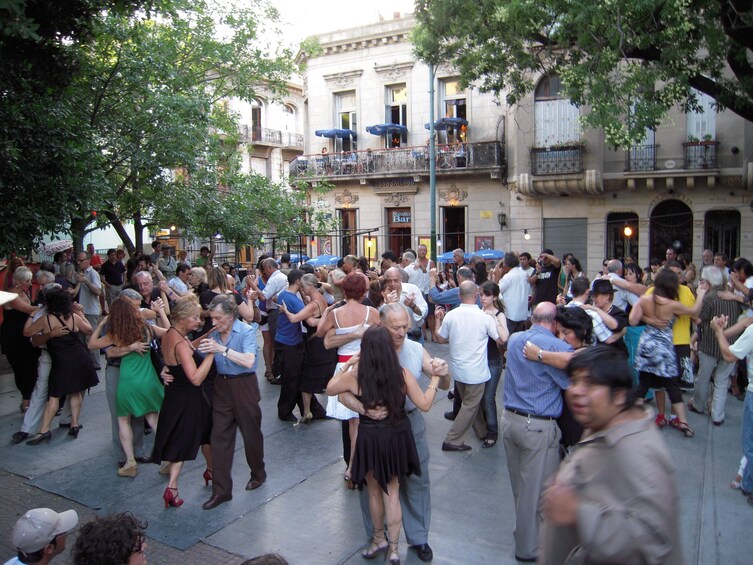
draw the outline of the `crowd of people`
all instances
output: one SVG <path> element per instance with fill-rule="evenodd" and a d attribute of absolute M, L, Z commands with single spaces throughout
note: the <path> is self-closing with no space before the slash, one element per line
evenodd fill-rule
<path fill-rule="evenodd" d="M 378 271 L 364 258 L 348 255 L 333 269 L 290 266 L 290 257 L 260 257 L 255 270 L 240 279 L 229 264 L 215 268 L 207 248 L 192 266 L 159 241 L 152 255 L 126 261 L 112 249 L 96 271 L 91 253 L 79 252 L 73 276 L 64 260 L 42 265 L 35 275 L 42 291 L 30 296 L 32 272 L 20 264 L 14 268 L 1 334 L 23 399 L 24 423 L 11 440 L 35 445 L 52 440 L 50 425 L 57 414 L 74 439 L 81 433 L 82 392 L 99 382 L 100 350 L 104 351 L 106 386 L 118 476 L 134 479 L 141 463 L 154 462 L 169 479 L 163 496 L 166 508 L 182 506 L 178 482 L 184 462 L 196 459 L 200 450 L 207 464 L 202 477 L 213 491 L 202 507 L 208 511 L 233 499 L 232 465 L 236 433 L 240 427 L 249 474 L 246 490 L 258 489 L 266 482 L 256 335 L 260 330 L 266 385 L 279 385 L 277 419 L 299 425 L 330 418 L 341 421 L 345 487 L 360 490 L 360 503 L 369 542 L 362 556 L 398 562 L 401 525 L 409 545 L 424 562 L 434 558 L 428 542 L 431 514 L 428 446 L 422 412 L 431 409 L 439 389 L 449 389 L 454 408 L 443 416 L 452 421 L 440 447 L 443 452 L 471 451 L 470 429 L 485 450 L 503 442 L 515 505 L 515 557 L 522 562 L 562 563 L 574 551 L 586 562 L 683 562 L 677 543 L 677 498 L 672 467 L 656 429 L 667 425 L 693 438 L 686 411 L 709 415 L 715 426 L 724 425 L 728 388 L 753 390 L 753 379 L 738 384 L 737 362 L 753 354 L 752 321 L 753 265 L 740 257 L 727 269 L 725 256 L 706 250 L 698 270 L 669 247 L 664 261 L 653 261 L 646 273 L 632 260 L 607 259 L 591 281 L 577 258 L 544 249 L 534 260 L 531 254 L 508 252 L 496 266 L 455 249 L 452 262 L 441 268 L 429 259 L 424 244 L 399 256 L 385 252 Z M 746 394 L 743 453 L 753 457 L 753 396 Z M 753 505 L 753 471 L 744 464 L 735 482 Z M 448 362 L 430 355 L 423 345 L 428 340 L 448 344 Z M 652 479 L 637 486 L 628 478 L 638 469 Z M 151 453 L 144 450 L 144 434 L 151 430 L 156 438 Z M 693 396 L 686 404 L 681 391 L 693 380 Z M 656 414 L 645 404 L 653 398 Z"/>

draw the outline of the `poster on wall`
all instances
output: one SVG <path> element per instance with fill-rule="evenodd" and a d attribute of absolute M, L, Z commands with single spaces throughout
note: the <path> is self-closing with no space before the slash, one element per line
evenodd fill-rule
<path fill-rule="evenodd" d="M 418 239 L 419 245 L 425 245 L 427 248 L 427 257 L 432 257 L 432 244 L 431 237 L 419 237 Z"/>
<path fill-rule="evenodd" d="M 332 237 L 319 237 L 318 239 L 320 247 L 319 252 L 320 255 L 332 255 Z"/>
<path fill-rule="evenodd" d="M 489 250 L 494 249 L 494 236 L 475 236 L 475 251 Z"/>

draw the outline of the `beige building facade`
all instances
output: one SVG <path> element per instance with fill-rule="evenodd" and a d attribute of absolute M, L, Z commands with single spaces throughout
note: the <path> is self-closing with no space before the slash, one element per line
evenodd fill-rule
<path fill-rule="evenodd" d="M 408 36 L 416 22 L 410 15 L 374 24 L 320 35 L 321 52 L 315 55 L 301 54 L 307 65 L 303 82 L 303 129 L 305 153 L 290 162 L 290 177 L 307 182 L 311 189 L 312 204 L 331 213 L 339 222 L 339 231 L 309 242 L 309 255 L 357 253 L 374 259 L 386 250 L 399 252 L 425 242 L 439 254 L 460 247 L 470 252 L 485 249 L 528 251 L 534 255 L 547 246 L 559 255 L 572 251 L 590 276 L 600 269 L 603 258 L 633 256 L 643 267 L 671 246 L 699 264 L 703 248 L 725 252 L 729 257 L 753 255 L 753 126 L 729 111 L 716 112 L 707 98 L 698 98 L 707 112 L 689 115 L 674 111 L 656 131 L 648 132 L 644 143 L 629 150 L 611 150 L 599 130 L 580 130 L 577 109 L 560 97 L 557 76 L 542 77 L 531 95 L 518 106 L 509 108 L 494 95 L 461 89 L 452 68 L 440 65 L 434 77 L 437 239 L 430 240 L 430 195 L 428 147 L 430 110 L 430 68 L 415 59 Z"/>

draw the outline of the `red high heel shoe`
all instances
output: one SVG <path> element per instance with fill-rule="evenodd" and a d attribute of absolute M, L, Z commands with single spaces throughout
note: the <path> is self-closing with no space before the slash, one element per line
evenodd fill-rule
<path fill-rule="evenodd" d="M 206 469 L 204 473 L 203 472 L 203 477 L 205 481 L 205 486 L 209 486 L 209 482 L 213 480 L 212 470 Z"/>
<path fill-rule="evenodd" d="M 167 487 L 164 492 L 163 497 L 165 504 L 166 510 L 169 506 L 178 507 L 182 505 L 185 500 L 178 498 L 178 489 L 176 488 Z M 172 494 L 174 490 L 175 494 Z"/>

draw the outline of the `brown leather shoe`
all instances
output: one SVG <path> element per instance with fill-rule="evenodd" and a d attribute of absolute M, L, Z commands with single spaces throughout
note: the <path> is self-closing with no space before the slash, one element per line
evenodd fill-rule
<path fill-rule="evenodd" d="M 248 491 L 257 489 L 258 488 L 265 482 L 266 478 L 260 480 L 252 476 L 248 483 L 247 484 L 245 489 Z"/>
<path fill-rule="evenodd" d="M 232 499 L 232 495 L 222 495 L 224 496 L 217 495 L 213 495 L 210 499 L 205 502 L 202 506 L 203 509 L 206 510 L 212 509 Z"/>

